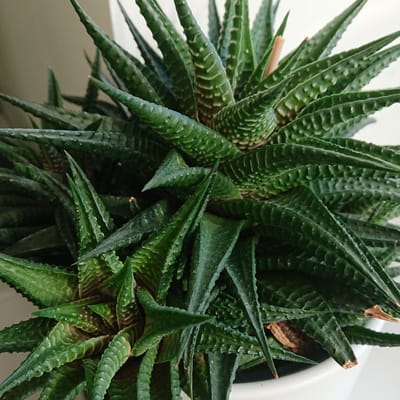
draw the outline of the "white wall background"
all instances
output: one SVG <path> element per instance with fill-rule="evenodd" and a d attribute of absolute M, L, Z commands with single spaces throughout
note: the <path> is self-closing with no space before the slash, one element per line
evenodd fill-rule
<path fill-rule="evenodd" d="M 289 22 L 285 34 L 285 42 L 284 53 L 289 51 L 298 45 L 305 37 L 309 37 L 350 4 L 353 0 L 320 1 L 316 0 L 282 0 L 276 20 L 281 21 L 286 12 L 290 10 Z M 400 0 L 369 0 L 365 6 L 345 33 L 335 51 L 339 51 L 360 45 L 400 29 Z M 365 128 L 359 137 L 369 141 L 373 141 L 380 144 L 400 144 L 400 130 L 397 116 L 400 114 L 400 105 L 395 105 L 378 113 L 374 116 L 378 123 Z M 137 53 L 129 32 L 125 25 L 116 0 L 110 0 L 110 6 L 115 38 L 132 52 Z M 400 61 L 394 63 L 369 85 L 367 89 L 375 89 L 389 87 L 400 87 Z M 151 35 L 133 0 L 120 0 L 134 22 L 142 32 L 147 32 L 147 38 L 151 41 Z M 204 30 L 207 30 L 207 16 L 208 0 L 188 0 L 193 12 L 196 16 Z M 173 0 L 157 0 L 167 14 L 178 26 L 178 20 L 173 5 Z M 262 0 L 260 0 L 250 0 L 250 13 L 253 18 Z M 216 0 L 222 15 L 224 0 Z"/>

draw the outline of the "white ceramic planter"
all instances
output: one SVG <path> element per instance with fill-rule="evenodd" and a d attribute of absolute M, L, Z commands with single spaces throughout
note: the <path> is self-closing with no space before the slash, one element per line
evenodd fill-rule
<path fill-rule="evenodd" d="M 363 368 L 367 363 L 372 348 L 365 346 L 354 346 L 354 350 L 358 359 L 359 365 L 350 369 L 346 370 L 337 365 L 333 360 L 329 359 L 317 365 L 296 373 L 274 380 L 267 380 L 258 382 L 234 384 L 232 390 L 229 400 L 315 400 L 350 400 L 352 395 L 352 390 Z M 370 322 L 369 327 L 375 330 L 381 330 L 384 323 L 381 321 L 375 320 Z M 187 396 L 183 394 L 183 400 L 188 400 Z"/>

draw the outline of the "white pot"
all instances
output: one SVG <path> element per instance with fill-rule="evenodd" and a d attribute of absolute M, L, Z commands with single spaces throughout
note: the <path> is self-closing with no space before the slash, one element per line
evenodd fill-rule
<path fill-rule="evenodd" d="M 306 369 L 280 378 L 276 380 L 267 380 L 255 382 L 233 384 L 232 391 L 229 400 L 292 400 L 296 399 L 303 400 L 319 400 L 322 398 L 325 400 L 347 400 L 352 398 L 352 390 L 364 366 L 366 366 L 372 347 L 364 346 L 354 346 L 354 350 L 358 360 L 359 365 L 350 369 L 344 369 L 337 364 L 331 359 L 329 359 L 317 365 Z M 374 320 L 369 323 L 369 328 L 380 331 L 384 324 L 382 321 Z M 183 400 L 188 400 L 187 396 L 183 394 Z"/>

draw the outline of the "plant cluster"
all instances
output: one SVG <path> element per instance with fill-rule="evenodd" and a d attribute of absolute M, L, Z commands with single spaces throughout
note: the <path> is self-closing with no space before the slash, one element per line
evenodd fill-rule
<path fill-rule="evenodd" d="M 220 19 L 214 0 L 209 1 L 209 37 L 202 32 L 185 0 L 174 0 L 184 36 L 173 26 L 155 0 L 135 0 L 159 48 L 154 50 L 123 12 L 143 59 L 134 58 L 102 31 L 75 0 L 69 0 L 98 49 L 95 59 L 89 60 L 91 74 L 84 97 L 62 95 L 54 73 L 50 70 L 48 104 L 38 104 L 6 95 L 0 98 L 34 115 L 31 129 L 0 129 L 0 277 L 38 307 L 31 319 L 0 330 L 0 352 L 31 352 L 17 370 L 0 385 L 1 399 L 23 399 L 40 390 L 42 399 L 68 400 L 84 392 L 89 400 L 180 399 L 182 389 L 193 399 L 226 400 L 236 374 L 258 367 L 275 378 L 281 371 L 280 360 L 309 365 L 320 351 L 347 369 L 357 363 L 351 344 L 400 345 L 400 336 L 372 331 L 365 324 L 370 317 L 392 320 L 400 316 L 400 289 L 394 278 L 400 270 L 392 265 L 397 260 L 400 231 L 389 221 L 400 212 L 400 152 L 397 147 L 379 146 L 354 139 L 354 133 L 370 122 L 373 112 L 400 101 L 400 88 L 364 92 L 360 89 L 400 55 L 400 45 L 391 45 L 400 35 L 398 31 L 353 49 L 331 55 L 331 50 L 367 0 L 358 0 L 281 60 L 278 53 L 288 17 L 274 30 L 277 2 L 264 0 L 252 27 L 249 22 L 248 0 L 226 0 L 224 18 Z M 64 108 L 66 100 L 82 108 L 79 112 Z M 99 97 L 100 90 L 111 99 L 106 101 Z"/>

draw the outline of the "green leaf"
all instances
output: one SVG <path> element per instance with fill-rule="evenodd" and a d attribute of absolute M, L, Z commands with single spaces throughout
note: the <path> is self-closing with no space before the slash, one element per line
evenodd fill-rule
<path fill-rule="evenodd" d="M 210 320 L 209 316 L 191 313 L 179 308 L 163 306 L 157 303 L 147 291 L 143 289 L 138 289 L 137 294 L 138 299 L 145 311 L 146 321 L 145 329 L 142 336 L 135 343 L 133 349 L 133 354 L 136 356 L 141 355 L 158 344 L 163 337 L 180 330 L 201 324 Z"/>
<path fill-rule="evenodd" d="M 107 85 L 95 80 L 96 84 L 107 94 L 125 105 L 138 117 L 164 139 L 171 143 L 198 162 L 209 165 L 214 163 L 217 158 L 223 161 L 232 158 L 241 153 L 236 147 L 222 136 L 213 130 L 198 122 L 174 111 L 130 95 L 111 86 Z"/>
<path fill-rule="evenodd" d="M 88 306 L 92 304 L 98 299 L 94 297 L 92 298 L 84 299 L 48 308 L 41 309 L 33 313 L 33 315 L 56 320 L 60 322 L 66 322 L 88 333 L 98 334 L 105 329 L 97 315 L 90 310 Z"/>
<path fill-rule="evenodd" d="M 32 394 L 33 395 L 42 390 L 43 387 L 45 386 L 48 379 L 48 375 L 46 374 L 38 378 L 35 378 L 23 383 L 11 390 L 6 393 L 2 396 L 2 400 L 23 400 L 32 398 Z"/>
<path fill-rule="evenodd" d="M 77 295 L 77 278 L 75 274 L 67 272 L 57 267 L 26 260 L 16 258 L 0 253 L 0 278 L 14 287 L 21 293 L 34 303 L 43 306 L 51 306 L 64 303 L 75 299 Z M 46 285 L 42 284 L 46 281 Z"/>
<path fill-rule="evenodd" d="M 384 226 L 372 223 L 369 222 L 350 214 L 339 214 L 349 228 L 369 246 L 376 247 L 392 247 L 396 248 L 400 243 L 400 231 L 397 227 L 388 225 L 389 226 Z"/>
<path fill-rule="evenodd" d="M 231 85 L 232 90 L 235 90 L 239 76 L 241 64 L 244 60 L 242 60 L 243 55 L 244 35 L 244 30 L 246 26 L 245 17 L 246 19 L 245 9 L 246 5 L 244 0 L 234 0 L 226 3 L 226 9 L 225 13 L 222 34 L 218 46 L 219 56 L 222 64 L 226 71 L 226 75 Z"/>
<path fill-rule="evenodd" d="M 166 87 L 166 88 L 171 89 L 172 85 L 171 81 L 163 61 L 160 56 L 156 53 L 150 45 L 141 34 L 132 21 L 129 17 L 125 9 L 122 5 L 120 1 L 118 0 L 118 4 L 121 11 L 124 17 L 124 19 L 137 45 L 142 57 L 145 62 L 146 66 L 152 69 L 158 76 Z"/>
<path fill-rule="evenodd" d="M 368 67 L 370 62 L 368 58 L 377 51 L 397 38 L 400 34 L 400 31 L 384 37 L 361 47 L 318 61 L 304 67 L 296 70 L 289 78 L 288 92 L 279 102 L 276 106 L 279 121 L 283 125 L 293 119 L 307 104 L 321 96 L 340 92 L 344 90 L 361 71 Z"/>
<path fill-rule="evenodd" d="M 71 111 L 49 105 L 43 105 L 26 100 L 24 100 L 11 96 L 0 94 L 1 99 L 10 103 L 35 116 L 40 118 L 46 122 L 43 130 L 52 130 L 49 128 L 73 129 L 71 130 L 81 129 L 85 129 L 96 122 L 100 121 L 104 118 L 100 115 Z"/>
<path fill-rule="evenodd" d="M 262 351 L 256 338 L 245 334 L 239 331 L 221 323 L 206 323 L 201 328 L 198 342 L 196 348 L 196 352 L 201 353 L 214 353 L 229 354 L 250 355 L 253 357 L 264 357 Z M 314 362 L 306 358 L 284 349 L 274 340 L 269 339 L 268 342 L 273 358 L 278 359 L 309 364 L 313 364 Z"/>
<path fill-rule="evenodd" d="M 84 390 L 85 382 L 84 375 L 81 366 L 78 364 L 66 364 L 51 373 L 47 382 L 40 396 L 40 400 L 51 400 L 55 399 L 72 400 L 76 399 L 76 395 Z"/>
<path fill-rule="evenodd" d="M 98 89 L 89 79 L 87 86 L 83 104 L 83 111 L 91 113 L 96 113 L 97 109 L 98 94 Z M 96 49 L 96 53 L 95 58 L 91 66 L 91 71 L 90 75 L 97 79 L 101 79 L 101 53 L 99 49 Z"/>
<path fill-rule="evenodd" d="M 275 17 L 273 0 L 263 0 L 255 18 L 251 33 L 255 53 L 257 60 L 261 60 L 260 59 L 266 51 L 268 46 L 273 39 L 274 33 L 274 21 Z"/>
<path fill-rule="evenodd" d="M 398 171 L 399 167 L 394 158 L 385 158 L 385 154 L 380 155 L 375 153 L 373 147 L 371 154 L 367 151 L 362 152 L 343 145 L 321 140 L 308 139 L 295 144 L 281 144 L 267 145 L 253 151 L 248 152 L 224 165 L 223 172 L 237 184 L 240 188 L 255 189 L 259 192 L 267 193 L 275 186 L 286 190 L 291 187 L 293 181 L 308 183 L 313 179 L 328 178 L 338 179 L 354 172 L 356 177 L 357 171 L 365 170 L 365 176 L 384 176 L 388 178 Z M 358 167 L 357 169 L 345 168 L 346 167 Z"/>
<path fill-rule="evenodd" d="M 195 242 L 192 256 L 187 297 L 187 311 L 204 314 L 209 306 L 213 290 L 233 249 L 243 225 L 243 223 L 224 219 L 209 214 L 204 216 L 200 221 L 198 233 Z M 198 332 L 191 330 L 184 331 L 180 340 L 180 352 L 184 351 L 190 338 L 194 346 Z M 189 354 L 192 349 L 189 349 L 188 357 L 190 363 L 193 356 Z"/>
<path fill-rule="evenodd" d="M 192 118 L 197 119 L 197 106 L 194 87 L 193 72 L 193 67 L 189 50 L 184 40 L 175 29 L 173 25 L 162 11 L 155 0 L 135 0 L 138 6 L 161 51 L 166 68 L 172 81 L 177 102 L 181 111 Z"/>
<path fill-rule="evenodd" d="M 291 306 L 329 312 L 330 310 L 329 306 L 323 297 L 306 279 L 293 275 L 291 278 L 278 276 L 269 276 L 261 285 L 263 297 L 276 305 L 285 307 Z M 293 324 L 298 327 L 310 337 L 317 341 L 341 366 L 354 365 L 356 359 L 350 344 L 342 331 L 332 311 L 331 313 L 294 321 Z"/>
<path fill-rule="evenodd" d="M 301 65 L 307 64 L 319 58 L 326 57 L 336 45 L 339 40 L 346 29 L 351 23 L 354 18 L 360 11 L 366 3 L 367 0 L 356 0 L 347 8 L 330 22 L 310 39 L 308 48 L 303 54 L 300 59 Z"/>
<path fill-rule="evenodd" d="M 237 244 L 233 252 L 226 265 L 226 269 L 228 274 L 235 286 L 242 306 L 247 319 L 255 333 L 255 335 L 262 349 L 266 362 L 274 377 L 278 376 L 275 366 L 272 359 L 271 354 L 265 334 L 264 327 L 261 316 L 261 309 L 258 297 L 256 278 L 256 272 L 255 249 L 256 241 L 253 237 L 242 241 Z"/>
<path fill-rule="evenodd" d="M 0 393 L 2 394 L 26 381 L 44 374 L 76 360 L 98 353 L 109 341 L 109 336 L 102 336 L 87 339 L 83 334 L 78 332 L 75 328 L 63 323 L 58 323 L 49 334 L 19 367 L 16 371 L 5 380 L 0 386 Z"/>
<path fill-rule="evenodd" d="M 195 90 L 198 108 L 199 120 L 208 126 L 216 114 L 224 107 L 234 103 L 234 98 L 232 88 L 229 82 L 229 77 L 232 81 L 236 72 L 232 72 L 228 63 L 226 71 L 216 50 L 209 40 L 201 30 L 196 20 L 187 4 L 186 0 L 174 0 L 175 5 L 180 21 L 185 33 L 192 60 L 194 70 Z"/>
<path fill-rule="evenodd" d="M 37 226 L 44 225 L 51 221 L 51 210 L 42 206 L 43 207 L 36 207 L 33 212 L 32 207 L 23 207 L 4 209 L 6 210 L 0 210 L 0 225 L 2 228 L 6 228 L 24 226 Z"/>
<path fill-rule="evenodd" d="M 228 400 L 231 389 L 239 364 L 240 356 L 233 354 L 225 354 L 211 353 L 207 355 L 207 360 L 209 377 L 211 397 L 212 400 Z"/>
<path fill-rule="evenodd" d="M 98 364 L 93 384 L 93 390 L 88 400 L 103 400 L 114 376 L 127 361 L 131 353 L 131 342 L 130 328 L 122 330 L 116 335 L 114 337 L 105 350 Z"/>
<path fill-rule="evenodd" d="M 150 238 L 130 257 L 126 260 L 132 267 L 136 279 L 146 287 L 157 293 L 157 300 L 164 299 L 166 296 L 175 271 L 175 264 L 179 255 L 180 255 L 185 238 L 196 226 L 203 213 L 209 197 L 210 192 L 212 188 L 213 178 L 216 175 L 211 174 L 198 189 L 195 194 L 190 197 L 173 216 L 168 224 L 158 233 Z"/>
<path fill-rule="evenodd" d="M 400 345 L 400 335 L 393 333 L 379 332 L 369 329 L 365 327 L 357 326 L 348 326 L 343 329 L 350 342 L 354 344 L 374 346 L 391 347 L 396 347 Z"/>
<path fill-rule="evenodd" d="M 128 264 L 126 264 L 123 271 L 121 271 L 123 277 L 117 298 L 116 311 L 118 325 L 121 329 L 126 327 L 132 325 L 139 312 L 138 311 L 135 294 L 136 284 L 131 266 Z"/>
<path fill-rule="evenodd" d="M 68 159 L 74 180 L 69 179 L 71 190 L 76 205 L 80 242 L 79 250 L 81 254 L 93 249 L 102 239 L 114 229 L 114 223 L 103 202 L 96 192 L 86 176 L 75 161 L 68 155 Z M 92 259 L 85 262 L 78 262 L 79 289 L 81 297 L 85 297 L 90 295 L 97 290 L 98 284 L 108 276 L 112 271 L 117 272 L 122 268 L 122 264 L 114 252 L 110 252 L 101 256 L 97 259 Z"/>
<path fill-rule="evenodd" d="M 242 222 L 228 220 L 214 216 L 210 214 L 206 214 L 201 220 L 197 237 L 194 246 L 191 264 L 187 302 L 187 310 L 191 312 L 198 312 L 203 313 L 206 311 L 205 307 L 213 289 L 234 247 L 243 226 Z"/>
<path fill-rule="evenodd" d="M 43 144 L 48 144 L 65 149 L 82 151 L 91 154 L 96 154 L 102 157 L 120 161 L 136 159 L 141 162 L 141 169 L 146 170 L 147 166 L 154 168 L 161 162 L 168 149 L 147 135 L 145 136 L 137 131 L 130 135 L 117 132 L 91 131 L 74 131 L 52 130 L 30 129 L 9 129 L 5 128 L 0 130 L 0 137 L 6 137 L 31 141 Z M 19 177 L 20 183 L 15 177 L 13 184 L 17 184 L 25 187 L 42 194 L 42 187 L 35 182 L 31 182 Z M 5 174 L 3 179 L 0 173 L 0 180 L 9 179 Z"/>
<path fill-rule="evenodd" d="M 289 192 L 270 201 L 242 200 L 227 201 L 213 206 L 217 211 L 234 218 L 244 218 L 253 223 L 257 223 L 268 229 L 268 235 L 307 250 L 316 256 L 318 260 L 327 262 L 337 269 L 353 270 L 360 273 L 363 277 L 379 290 L 383 298 L 397 305 L 400 297 L 398 288 L 361 241 L 349 232 L 345 227 L 310 190 L 303 187 Z"/>
<path fill-rule="evenodd" d="M 137 363 L 133 363 L 128 360 L 127 365 L 120 370 L 120 371 L 113 379 L 108 390 L 108 395 L 111 400 L 124 400 L 128 399 L 133 400 L 137 400 L 137 383 L 138 367 Z"/>
<path fill-rule="evenodd" d="M 60 237 L 57 230 L 57 226 L 52 226 L 41 229 L 36 229 L 32 230 L 10 246 L 2 250 L 7 254 L 13 256 L 24 256 L 45 250 L 59 249 L 59 248 L 63 247 L 64 243 Z"/>
<path fill-rule="evenodd" d="M 142 360 L 140 366 L 137 379 L 137 400 L 151 400 L 151 379 L 155 363 L 158 350 L 158 346 L 156 345 L 147 351 Z"/>
<path fill-rule="evenodd" d="M 351 82 L 345 89 L 347 91 L 352 91 L 359 90 L 366 85 L 375 77 L 380 74 L 383 70 L 400 57 L 400 45 L 396 45 L 381 51 L 369 57 L 369 61 L 365 68 L 361 71 L 353 78 Z"/>
<path fill-rule="evenodd" d="M 351 293 L 351 300 L 346 302 L 346 308 L 341 303 L 340 307 L 334 307 L 336 312 L 338 308 L 346 313 L 350 311 L 353 316 L 357 313 L 361 315 L 363 311 L 371 306 L 371 304 L 382 304 L 393 312 L 397 313 L 398 309 L 397 305 L 393 305 L 393 302 L 387 301 L 375 284 L 369 280 L 361 273 L 353 269 L 349 265 L 339 266 L 334 266 L 330 263 L 319 259 L 309 252 L 300 252 L 297 251 L 286 254 L 276 255 L 268 257 L 261 257 L 257 258 L 259 271 L 290 271 L 291 274 L 299 272 L 316 279 L 321 282 L 321 290 L 327 291 L 335 284 L 343 288 L 343 282 L 346 282 L 347 293 Z M 331 290 L 327 292 L 332 301 Z"/>
<path fill-rule="evenodd" d="M 209 0 L 208 7 L 208 15 L 209 13 L 208 22 L 208 30 L 210 42 L 212 43 L 215 48 L 217 48 L 217 45 L 221 28 L 221 23 L 216 3 L 216 0 Z"/>
<path fill-rule="evenodd" d="M 282 92 L 283 88 L 279 86 L 268 90 L 264 91 L 243 99 L 239 102 L 233 105 L 223 108 L 215 117 L 212 124 L 213 128 L 238 146 L 242 150 L 252 149 L 258 147 L 266 142 L 273 131 L 275 130 L 277 123 L 273 106 Z"/>
<path fill-rule="evenodd" d="M 273 40 L 269 43 L 256 68 L 252 71 L 251 75 L 246 83 L 244 90 L 244 93 L 248 94 L 253 93 L 258 86 L 266 77 L 267 68 L 274 48 L 275 43 L 278 37 L 282 37 L 286 28 L 288 18 L 289 14 L 287 13 L 284 18 L 275 35 Z"/>
<path fill-rule="evenodd" d="M 20 226 L 18 227 L 4 228 L 0 228 L 0 245 L 2 246 L 6 245 L 10 245 L 24 237 L 31 234 L 42 228 L 39 226 Z M 8 250 L 3 249 L 4 252 L 11 255 Z"/>
<path fill-rule="evenodd" d="M 144 186 L 143 191 L 159 188 L 168 188 L 173 192 L 184 197 L 193 192 L 193 189 L 197 187 L 210 172 L 210 168 L 198 167 L 189 167 L 181 156 L 177 152 L 173 150 L 169 154 L 150 181 Z M 217 172 L 211 195 L 211 199 L 229 199 L 236 198 L 241 195 L 233 183 L 222 174 Z"/>
<path fill-rule="evenodd" d="M 21 192 L 42 200 L 45 199 L 49 199 L 48 189 L 42 185 L 38 183 L 31 179 L 24 178 L 17 175 L 11 170 L 2 169 L 0 172 L 0 179 L 1 187 L 9 193 Z"/>
<path fill-rule="evenodd" d="M 46 318 L 31 318 L 33 319 L 26 320 L 5 328 L 0 331 L 0 352 L 29 352 L 41 342 L 47 335 L 54 325 L 54 322 Z"/>
<path fill-rule="evenodd" d="M 55 201 L 59 202 L 62 207 L 63 207 L 70 217 L 74 217 L 74 208 L 72 196 L 66 186 L 59 180 L 57 176 L 49 172 L 30 164 L 26 164 L 16 163 L 15 166 L 16 171 L 46 186 L 51 194 Z"/>
<path fill-rule="evenodd" d="M 240 93 L 244 85 L 248 80 L 255 68 L 257 63 L 256 56 L 254 51 L 250 25 L 249 6 L 248 0 L 243 0 L 243 17 L 242 38 L 239 71 L 238 81 L 236 93 L 240 98 Z"/>
<path fill-rule="evenodd" d="M 104 239 L 92 250 L 82 255 L 79 260 L 81 262 L 89 260 L 91 258 L 100 256 L 102 254 L 117 250 L 133 244 L 140 243 L 150 235 L 161 229 L 166 223 L 170 216 L 170 213 L 166 202 L 158 202 L 144 210 Z"/>
<path fill-rule="evenodd" d="M 162 102 L 158 95 L 156 90 L 152 86 L 137 66 L 132 60 L 108 35 L 103 32 L 99 26 L 95 24 L 93 20 L 85 13 L 76 0 L 71 0 L 71 2 L 82 23 L 85 27 L 88 33 L 92 38 L 96 46 L 107 60 L 123 82 L 126 87 L 130 92 L 138 94 L 142 98 L 158 103 Z"/>
<path fill-rule="evenodd" d="M 274 141 L 287 142 L 293 137 L 297 140 L 303 136 L 337 137 L 345 136 L 349 130 L 362 121 L 369 115 L 385 107 L 388 107 L 400 101 L 400 88 L 380 91 L 346 93 L 327 96 L 315 101 L 308 106 L 304 108 L 299 116 L 291 122 L 280 129 L 274 136 Z"/>

